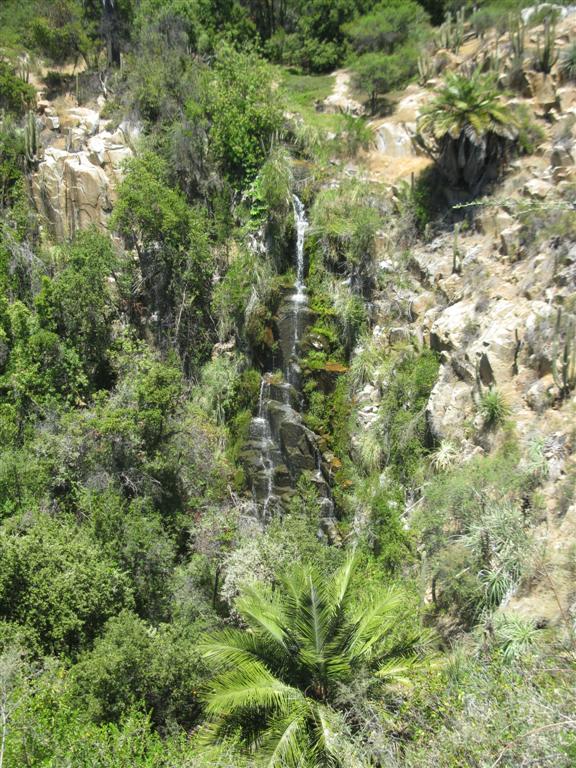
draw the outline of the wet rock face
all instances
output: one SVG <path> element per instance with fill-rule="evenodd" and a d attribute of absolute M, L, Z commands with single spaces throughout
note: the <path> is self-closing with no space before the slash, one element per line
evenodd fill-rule
<path fill-rule="evenodd" d="M 288 403 L 292 389 L 289 385 L 267 384 L 264 380 L 265 391 L 261 398 L 261 406 L 258 416 L 252 420 L 249 436 L 240 457 L 246 471 L 254 497 L 262 511 L 264 521 L 285 507 L 302 473 L 309 473 L 321 496 L 331 505 L 329 487 L 319 466 L 319 455 L 315 435 L 303 424 L 301 415 Z"/>
<path fill-rule="evenodd" d="M 319 500 L 319 521 L 327 520 L 334 514 L 328 480 L 329 470 L 322 467 L 316 436 L 305 426 L 298 411 L 301 401 L 299 364 L 300 344 L 310 324 L 312 315 L 309 308 L 305 284 L 304 239 L 307 223 L 302 203 L 294 196 L 294 207 L 296 236 L 296 281 L 282 301 L 276 323 L 283 376 L 271 373 L 264 374 L 261 384 L 258 412 L 251 422 L 249 436 L 244 446 L 241 457 L 258 510 L 261 522 L 265 523 L 276 513 L 284 510 L 301 476 L 306 473 L 317 487 Z M 330 537 L 326 530 L 322 535 Z"/>
<path fill-rule="evenodd" d="M 297 368 L 297 357 L 299 342 L 303 337 L 312 320 L 312 314 L 306 302 L 302 300 L 302 296 L 292 292 L 285 297 L 280 307 L 276 323 L 278 332 L 278 341 L 281 358 L 280 362 L 283 370 L 292 374 L 287 377 L 291 384 L 298 389 L 300 385 L 299 378 L 299 372 Z"/>

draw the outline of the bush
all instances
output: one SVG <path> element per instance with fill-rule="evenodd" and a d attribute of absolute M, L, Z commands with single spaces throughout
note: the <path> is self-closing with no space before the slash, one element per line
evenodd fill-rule
<path fill-rule="evenodd" d="M 201 684 L 206 673 L 196 647 L 199 631 L 193 628 L 164 624 L 153 629 L 131 612 L 125 611 L 109 621 L 92 649 L 80 658 L 73 671 L 75 697 L 91 720 L 99 723 L 119 722 L 134 709 L 141 707 L 152 715 L 152 721 L 157 726 L 165 726 L 175 722 L 182 727 L 190 728 L 198 718 L 200 711 L 198 696 Z"/>
<path fill-rule="evenodd" d="M 36 92 L 33 86 L 25 82 L 15 74 L 9 63 L 0 59 L 0 110 L 5 110 L 16 115 L 21 115 L 35 103 Z"/>
<path fill-rule="evenodd" d="M 490 389 L 482 395 L 479 406 L 479 410 L 484 422 L 485 427 L 494 428 L 502 425 L 510 414 L 510 409 L 501 393 L 496 389 Z"/>
<path fill-rule="evenodd" d="M 272 69 L 255 55 L 240 53 L 228 46 L 222 46 L 217 52 L 212 70 L 210 86 L 204 91 L 205 109 L 211 123 L 210 130 L 211 152 L 225 175 L 239 188 L 244 188 L 253 180 L 266 159 L 267 148 L 282 125 L 282 111 L 277 94 L 273 87 Z"/>
<path fill-rule="evenodd" d="M 92 642 L 108 619 L 124 607 L 131 607 L 133 601 L 128 578 L 81 530 L 65 527 L 45 516 L 39 516 L 35 522 L 22 532 L 10 532 L 5 528 L 0 543 L 0 618 L 18 622 L 35 632 L 45 653 L 74 655 L 88 646 Z"/>

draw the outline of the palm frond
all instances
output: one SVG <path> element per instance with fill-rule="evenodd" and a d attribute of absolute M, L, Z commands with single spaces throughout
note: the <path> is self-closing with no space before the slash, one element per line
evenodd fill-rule
<path fill-rule="evenodd" d="M 238 667 L 220 674 L 210 681 L 206 701 L 206 709 L 209 714 L 224 715 L 232 714 L 240 710 L 271 709 L 281 710 L 291 702 L 302 700 L 304 696 L 298 689 L 284 683 L 273 675 L 260 661 L 247 660 Z"/>
<path fill-rule="evenodd" d="M 236 603 L 237 610 L 245 621 L 255 630 L 264 633 L 274 642 L 284 648 L 286 647 L 286 631 L 287 623 L 282 603 L 271 594 L 269 590 L 259 585 L 250 585 L 245 588 L 243 596 Z"/>
<path fill-rule="evenodd" d="M 233 629 L 226 629 L 210 636 L 206 642 L 200 645 L 200 650 L 204 658 L 214 663 L 229 666 L 238 665 L 257 658 L 261 655 L 261 649 L 257 640 L 251 633 Z"/>
<path fill-rule="evenodd" d="M 317 702 L 313 709 L 313 729 L 315 744 L 315 751 L 324 757 L 323 765 L 336 768 L 340 766 L 347 766 L 344 747 L 346 726 L 340 714 L 328 707 Z"/>
<path fill-rule="evenodd" d="M 266 768 L 299 768 L 309 764 L 309 758 L 312 751 L 310 741 L 308 728 L 309 708 L 305 702 L 295 702 L 285 714 L 272 720 L 259 745 L 259 752 L 261 756 L 261 765 Z"/>
<path fill-rule="evenodd" d="M 349 588 L 357 563 L 357 557 L 353 552 L 346 560 L 343 566 L 336 571 L 332 578 L 332 582 L 331 587 L 333 595 L 333 608 L 337 610 L 341 609 L 345 603 L 346 599 L 349 594 Z"/>
<path fill-rule="evenodd" d="M 393 588 L 390 588 L 369 606 L 363 606 L 362 611 L 349 629 L 349 635 L 346 645 L 347 651 L 355 660 L 367 659 L 374 649 L 389 632 L 395 623 L 398 609 L 402 599 L 401 593 Z"/>
<path fill-rule="evenodd" d="M 388 682 L 399 683 L 405 685 L 411 685 L 413 682 L 413 677 L 416 672 L 421 670 L 428 665 L 428 661 L 418 656 L 406 656 L 402 658 L 394 658 L 390 659 L 380 666 L 376 674 L 380 678 Z"/>
<path fill-rule="evenodd" d="M 301 643 L 300 654 L 306 665 L 321 672 L 324 670 L 325 658 L 325 647 L 333 613 L 332 608 L 326 586 L 319 578 L 315 578 L 313 574 L 309 573 L 307 578 L 306 589 L 301 598 L 300 608 L 296 621 L 296 634 Z"/>

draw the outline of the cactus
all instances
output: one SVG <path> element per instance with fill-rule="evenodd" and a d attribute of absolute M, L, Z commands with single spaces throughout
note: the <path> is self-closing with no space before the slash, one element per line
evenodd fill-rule
<path fill-rule="evenodd" d="M 555 25 L 547 18 L 544 23 L 543 46 L 541 43 L 541 36 L 538 37 L 537 45 L 536 62 L 539 70 L 545 74 L 549 74 L 558 59 L 558 53 L 556 49 L 555 32 Z"/>
<path fill-rule="evenodd" d="M 558 308 L 554 337 L 552 367 L 554 381 L 559 390 L 561 399 L 565 399 L 576 386 L 576 319 L 573 315 L 563 316 L 562 308 Z"/>
<path fill-rule="evenodd" d="M 435 39 L 436 44 L 438 48 L 448 49 L 457 54 L 464 40 L 464 25 L 465 11 L 464 7 L 454 14 L 448 13 L 444 24 L 440 27 Z"/>
<path fill-rule="evenodd" d="M 34 112 L 30 109 L 28 112 L 24 129 L 25 151 L 26 162 L 31 165 L 39 161 L 39 156 L 38 126 Z"/>
<path fill-rule="evenodd" d="M 510 37 L 513 61 L 518 64 L 522 63 L 524 57 L 525 47 L 525 25 L 520 15 L 515 20 L 511 21 L 510 30 Z"/>
<path fill-rule="evenodd" d="M 432 77 L 434 73 L 433 68 L 433 64 L 431 56 L 427 53 L 425 53 L 418 57 L 418 63 L 419 81 L 420 85 L 425 85 L 428 80 Z"/>
<path fill-rule="evenodd" d="M 30 65 L 28 57 L 24 55 L 24 57 L 19 58 L 18 62 L 17 73 L 19 78 L 25 82 L 29 84 L 30 72 Z"/>
<path fill-rule="evenodd" d="M 483 67 L 483 71 L 487 71 L 493 73 L 497 75 L 500 73 L 501 62 L 500 57 L 500 50 L 497 44 L 494 49 L 489 51 L 488 53 L 484 55 Z"/>

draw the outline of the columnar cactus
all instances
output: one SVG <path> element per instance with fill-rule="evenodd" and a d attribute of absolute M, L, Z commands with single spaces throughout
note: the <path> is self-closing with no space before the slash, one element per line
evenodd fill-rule
<path fill-rule="evenodd" d="M 564 315 L 561 308 L 559 308 L 555 327 L 552 364 L 552 371 L 555 383 L 559 390 L 561 399 L 567 398 L 576 385 L 576 318 L 572 315 Z"/>

